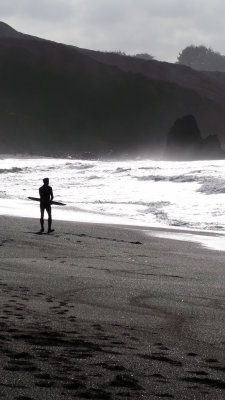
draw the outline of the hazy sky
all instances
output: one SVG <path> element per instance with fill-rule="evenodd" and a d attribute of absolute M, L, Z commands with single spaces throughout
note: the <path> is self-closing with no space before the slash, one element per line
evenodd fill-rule
<path fill-rule="evenodd" d="M 157 60 L 176 61 L 179 52 L 189 44 L 203 44 L 225 54 L 224 27 L 225 0 L 0 0 L 0 19 L 22 32 L 61 42 L 91 49 L 104 50 L 120 50 L 130 54 L 145 52 L 154 55 Z"/>

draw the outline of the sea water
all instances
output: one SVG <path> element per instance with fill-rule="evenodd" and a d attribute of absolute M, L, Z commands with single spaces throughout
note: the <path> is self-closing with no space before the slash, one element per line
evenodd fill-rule
<path fill-rule="evenodd" d="M 205 231 L 213 231 L 219 233 L 225 233 L 225 161 L 209 161 L 175 162 L 144 160 L 108 161 L 94 161 L 67 159 L 43 158 L 1 158 L 0 163 L 0 213 L 9 215 L 39 218 L 39 204 L 27 199 L 28 196 L 39 197 L 38 191 L 44 177 L 49 177 L 50 184 L 53 188 L 55 200 L 66 202 L 66 207 L 54 206 L 53 213 L 53 218 L 71 221 L 82 221 L 114 223 L 144 226 L 148 227 L 152 226 Z"/>

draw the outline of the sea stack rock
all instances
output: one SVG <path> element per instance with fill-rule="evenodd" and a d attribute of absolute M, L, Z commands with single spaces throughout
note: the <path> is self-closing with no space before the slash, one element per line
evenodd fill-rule
<path fill-rule="evenodd" d="M 166 158 L 169 158 L 177 160 L 188 159 L 192 159 L 196 157 L 200 149 L 202 140 L 201 138 L 200 131 L 198 127 L 196 119 L 192 115 L 188 115 L 181 118 L 177 119 L 169 132 L 167 140 L 166 149 Z"/>
<path fill-rule="evenodd" d="M 225 152 L 221 148 L 220 142 L 216 135 L 210 135 L 205 139 L 202 138 L 200 132 L 196 119 L 193 115 L 188 115 L 183 117 L 176 120 L 170 131 L 168 135 L 165 152 L 165 158 L 173 160 L 188 160 L 211 159 L 221 159 L 225 158 Z"/>

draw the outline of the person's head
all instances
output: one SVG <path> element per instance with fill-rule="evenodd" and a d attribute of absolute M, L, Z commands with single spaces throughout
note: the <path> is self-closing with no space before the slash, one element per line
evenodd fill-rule
<path fill-rule="evenodd" d="M 44 185 L 47 185 L 45 186 L 49 185 L 49 178 L 44 178 L 43 181 Z"/>

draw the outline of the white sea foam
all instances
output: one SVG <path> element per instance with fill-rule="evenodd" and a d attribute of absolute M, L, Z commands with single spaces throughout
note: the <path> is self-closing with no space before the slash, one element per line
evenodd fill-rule
<path fill-rule="evenodd" d="M 89 221 L 128 224 L 144 226 L 179 227 L 198 230 L 207 230 L 221 232 L 225 231 L 225 215 L 224 211 L 225 197 L 225 161 L 170 162 L 145 160 L 127 161 L 88 161 L 80 160 L 32 158 L 9 158 L 0 160 L 0 181 L 1 185 L 0 200 L 0 213 L 13 215 L 39 217 L 39 206 L 26 198 L 29 196 L 38 197 L 38 189 L 42 184 L 42 179 L 48 175 L 54 190 L 55 200 L 66 202 L 67 207 L 55 207 L 53 211 L 53 218 L 75 221 Z"/>
<path fill-rule="evenodd" d="M 209 248 L 213 250 L 225 251 L 225 247 L 224 245 L 225 239 L 225 235 L 213 235 L 195 234 L 191 233 L 179 232 L 154 231 L 148 232 L 150 231 L 145 231 L 145 233 L 149 236 L 155 236 L 161 238 L 172 240 L 180 241 L 184 241 L 198 243 L 205 247 Z"/>

